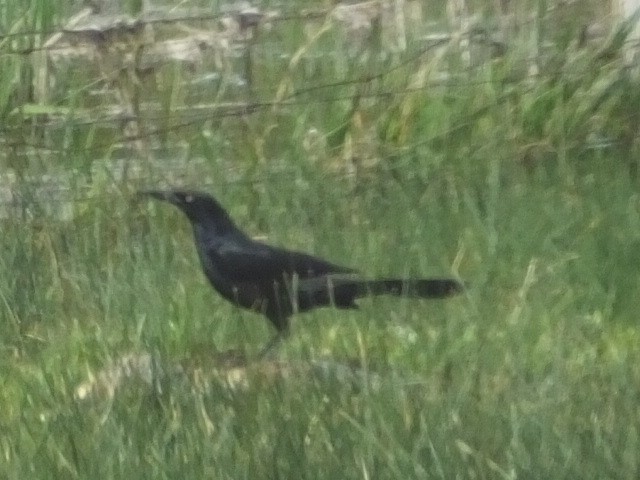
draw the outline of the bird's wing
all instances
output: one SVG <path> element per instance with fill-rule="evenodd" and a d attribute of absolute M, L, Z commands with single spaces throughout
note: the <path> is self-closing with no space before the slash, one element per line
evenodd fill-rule
<path fill-rule="evenodd" d="M 253 242 L 241 244 L 236 241 L 223 242 L 210 250 L 210 258 L 214 259 L 217 267 L 225 277 L 237 282 L 250 281 L 269 281 L 282 279 L 284 274 L 291 276 L 296 273 L 300 279 L 304 279 L 334 273 L 353 273 L 354 270 L 336 265 L 308 254 L 282 249 L 257 242 Z"/>

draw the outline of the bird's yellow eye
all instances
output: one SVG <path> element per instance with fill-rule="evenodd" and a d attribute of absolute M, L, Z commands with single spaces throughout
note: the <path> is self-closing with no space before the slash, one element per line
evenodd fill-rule
<path fill-rule="evenodd" d="M 191 203 L 195 200 L 194 199 L 193 195 L 186 195 L 185 198 L 185 202 L 190 203 Z"/>

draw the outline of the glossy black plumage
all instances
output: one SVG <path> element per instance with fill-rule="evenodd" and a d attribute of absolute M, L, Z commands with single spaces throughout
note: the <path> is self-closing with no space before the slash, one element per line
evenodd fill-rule
<path fill-rule="evenodd" d="M 236 226 L 222 206 L 212 197 L 204 193 L 184 191 L 145 191 L 140 194 L 171 203 L 179 208 L 189 219 L 193 229 L 195 242 L 203 270 L 209 281 L 219 294 L 234 304 L 264 314 L 281 334 L 285 334 L 289 326 L 288 318 L 294 313 L 307 311 L 313 308 L 332 305 L 338 308 L 358 308 L 354 301 L 361 296 L 384 294 L 401 295 L 420 298 L 443 298 L 460 292 L 464 289 L 461 283 L 453 279 L 393 279 L 371 280 L 363 279 L 355 271 L 307 254 L 271 246 L 250 238 Z"/>

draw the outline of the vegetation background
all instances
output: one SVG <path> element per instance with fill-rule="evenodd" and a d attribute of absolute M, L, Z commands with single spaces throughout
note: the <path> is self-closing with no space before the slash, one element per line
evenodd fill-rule
<path fill-rule="evenodd" d="M 230 4 L 202 0 L 169 5 L 30 0 L 0 3 L 0 363 L 0 478 L 41 478 L 638 478 L 640 467 L 640 345 L 639 340 L 640 190 L 638 184 L 640 87 L 632 34 L 637 17 L 622 21 L 605 2 L 521 0 L 506 2 L 378 1 L 347 5 L 329 2 Z M 265 320 L 221 301 L 200 273 L 186 220 L 172 208 L 134 200 L 138 188 L 186 186 L 212 192 L 247 231 L 272 243 L 311 252 L 374 275 L 455 275 L 469 282 L 468 293 L 442 303 L 383 298 L 362 301 L 360 311 L 320 310 L 294 318 L 292 336 L 274 361 L 244 363 L 242 349 L 250 359 L 272 334 Z"/>

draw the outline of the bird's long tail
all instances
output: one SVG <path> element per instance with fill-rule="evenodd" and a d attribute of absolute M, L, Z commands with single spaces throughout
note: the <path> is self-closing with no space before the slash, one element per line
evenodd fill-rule
<path fill-rule="evenodd" d="M 410 279 L 404 280 L 396 279 L 362 280 L 354 282 L 357 290 L 355 296 L 359 297 L 371 295 L 381 295 L 386 294 L 416 298 L 445 298 L 462 292 L 464 288 L 460 282 L 454 279 L 442 278 L 433 278 L 429 279 Z M 347 284 L 335 286 L 337 291 L 344 287 L 349 288 Z"/>
<path fill-rule="evenodd" d="M 445 298 L 460 293 L 464 290 L 463 284 L 458 280 L 447 278 L 413 279 L 384 279 L 368 280 L 352 274 L 337 274 L 322 277 L 300 280 L 298 290 L 310 303 L 319 305 L 331 303 L 341 307 L 350 307 L 354 306 L 353 302 L 356 298 L 386 294 L 400 296 L 429 299 L 436 298 Z"/>

